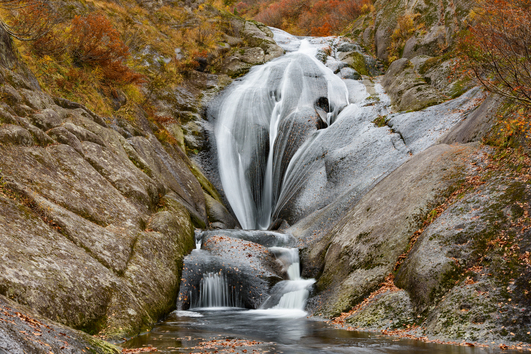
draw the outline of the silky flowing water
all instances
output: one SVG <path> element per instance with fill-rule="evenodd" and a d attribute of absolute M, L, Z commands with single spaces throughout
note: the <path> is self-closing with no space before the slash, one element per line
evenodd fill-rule
<path fill-rule="evenodd" d="M 356 180 L 361 189 L 407 159 L 411 153 L 397 135 L 390 131 L 376 137 L 374 130 L 362 128 L 361 124 L 387 112 L 389 100 L 378 83 L 371 83 L 372 93 L 361 82 L 340 76 L 340 63 L 329 59 L 325 64 L 316 57 L 335 39 L 300 39 L 275 29 L 275 40 L 288 52 L 284 56 L 251 70 L 249 74 L 229 88 L 213 114 L 215 139 L 219 176 L 225 195 L 243 230 L 196 231 L 196 250 L 185 258 L 182 282 L 176 310 L 151 330 L 122 344 L 125 348 L 153 347 L 162 353 L 429 353 L 489 353 L 497 350 L 432 344 L 389 337 L 374 333 L 355 332 L 335 328 L 320 319 L 306 317 L 305 306 L 315 280 L 301 278 L 299 254 L 294 237 L 281 232 L 263 231 L 276 221 L 299 219 L 342 195 L 352 188 L 355 182 L 345 183 L 344 177 L 352 178 L 353 153 L 360 141 L 387 141 L 393 152 L 385 155 L 389 162 L 383 163 L 387 169 L 366 169 Z M 369 155 L 357 153 L 356 163 Z M 296 216 L 291 212 L 296 207 Z"/>

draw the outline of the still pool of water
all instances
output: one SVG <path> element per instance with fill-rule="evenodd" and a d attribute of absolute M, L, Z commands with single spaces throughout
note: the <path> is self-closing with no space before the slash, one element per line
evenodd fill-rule
<path fill-rule="evenodd" d="M 412 340 L 404 340 L 377 334 L 347 331 L 334 328 L 320 320 L 306 318 L 304 311 L 220 309 L 216 310 L 210 309 L 187 311 L 175 311 L 163 322 L 154 327 L 152 331 L 145 333 L 122 344 L 123 348 L 137 348 L 145 346 L 156 347 L 159 353 L 282 353 L 290 354 L 343 353 L 415 353 L 438 354 L 468 354 L 507 353 L 511 352 L 488 348 L 477 348 L 430 344 Z"/>

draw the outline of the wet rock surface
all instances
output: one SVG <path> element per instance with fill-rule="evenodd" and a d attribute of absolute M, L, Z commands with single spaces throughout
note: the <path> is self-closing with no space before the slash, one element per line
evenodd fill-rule
<path fill-rule="evenodd" d="M 255 243 L 265 247 L 285 247 L 292 246 L 295 242 L 293 235 L 278 232 L 257 230 L 209 230 L 207 231 L 203 231 L 196 235 L 196 239 L 200 238 L 207 241 L 209 237 L 218 236 L 234 238 Z"/>

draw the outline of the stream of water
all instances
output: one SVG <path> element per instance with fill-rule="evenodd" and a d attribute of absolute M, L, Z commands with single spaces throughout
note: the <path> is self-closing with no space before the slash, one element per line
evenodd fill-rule
<path fill-rule="evenodd" d="M 296 38 L 275 29 L 275 39 L 287 52 L 285 56 L 253 69 L 245 78 L 228 89 L 217 112 L 215 130 L 219 174 L 225 195 L 243 230 L 196 231 L 196 248 L 184 261 L 183 277 L 176 310 L 151 331 L 136 337 L 122 345 L 127 348 L 152 346 L 162 353 L 433 353 L 491 353 L 497 350 L 429 344 L 379 335 L 337 329 L 318 319 L 306 317 L 305 306 L 315 280 L 301 278 L 299 256 L 294 237 L 279 232 L 263 231 L 278 219 L 290 218 L 289 210 L 295 197 L 301 199 L 301 187 L 311 182 L 319 186 L 317 176 L 325 171 L 329 178 L 328 185 L 334 174 L 334 166 L 325 166 L 324 157 L 332 146 L 340 152 L 354 141 L 348 125 L 363 115 L 377 116 L 389 101 L 378 84 L 372 86 L 382 109 L 368 101 L 369 94 L 362 83 L 352 80 L 344 80 L 334 72 L 334 62 L 325 64 L 316 58 L 319 50 L 327 46 L 327 41 Z M 345 191 L 336 187 L 312 196 L 315 204 L 334 198 Z M 312 210 L 302 208 L 299 216 Z"/>
<path fill-rule="evenodd" d="M 245 310 L 228 309 L 215 311 L 173 312 L 167 320 L 159 324 L 151 331 L 135 338 L 126 343 L 126 347 L 135 348 L 146 346 L 156 347 L 159 353 L 284 353 L 288 354 L 363 353 L 461 354 L 480 354 L 501 353 L 501 350 L 465 347 L 446 345 L 428 344 L 412 340 L 404 340 L 376 334 L 350 331 L 336 329 L 321 321 L 308 319 L 304 317 L 294 317 L 284 314 L 265 313 L 258 310 Z"/>

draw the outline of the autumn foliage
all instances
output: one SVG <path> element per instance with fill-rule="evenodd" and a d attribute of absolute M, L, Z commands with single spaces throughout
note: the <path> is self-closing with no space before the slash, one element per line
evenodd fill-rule
<path fill-rule="evenodd" d="M 120 34 L 105 15 L 101 13 L 90 13 L 84 16 L 76 16 L 68 23 L 64 24 L 40 37 L 32 43 L 34 52 L 42 56 L 46 55 L 66 60 L 71 60 L 76 68 L 87 67 L 98 70 L 101 74 L 103 82 L 110 84 L 121 84 L 138 83 L 142 81 L 142 76 L 135 72 L 125 64 L 130 55 L 129 48 L 122 40 Z M 69 72 L 69 76 L 79 76 L 72 74 L 77 70 L 74 68 Z"/>
<path fill-rule="evenodd" d="M 100 13 L 92 13 L 86 16 L 76 16 L 72 21 L 71 30 L 70 34 L 67 38 L 67 44 L 73 60 L 76 65 L 82 65 L 99 66 L 102 70 L 105 79 L 113 82 L 124 83 L 129 83 L 141 80 L 141 76 L 131 71 L 127 65 L 125 65 L 125 61 L 130 55 L 128 46 L 122 40 L 119 33 L 112 25 L 106 16 Z"/>
<path fill-rule="evenodd" d="M 325 36 L 339 33 L 359 16 L 370 11 L 372 6 L 370 0 L 316 0 L 312 1 L 302 0 L 281 0 L 264 4 L 261 9 L 255 17 L 255 19 L 270 26 L 277 27 L 285 30 L 294 34 L 303 35 Z M 236 9 L 243 11 L 249 7 L 242 2 L 236 5 Z"/>
<path fill-rule="evenodd" d="M 58 20 L 58 13 L 53 3 L 47 0 L 0 0 L 0 9 L 6 10 L 0 22 L 0 26 L 9 34 L 13 37 L 23 41 L 31 41 L 40 38 L 51 30 Z"/>
<path fill-rule="evenodd" d="M 479 8 L 471 14 L 472 23 L 459 43 L 463 58 L 463 62 L 470 75 L 474 77 L 488 90 L 504 97 L 516 103 L 511 110 L 503 115 L 501 131 L 505 137 L 509 137 L 519 132 L 529 135 L 531 131 L 531 0 L 483 0 Z"/>
<path fill-rule="evenodd" d="M 484 0 L 478 10 L 472 14 L 473 25 L 469 26 L 468 31 L 461 41 L 460 46 L 466 67 L 487 89 L 502 96 L 515 100 L 531 109 L 531 0 Z"/>

